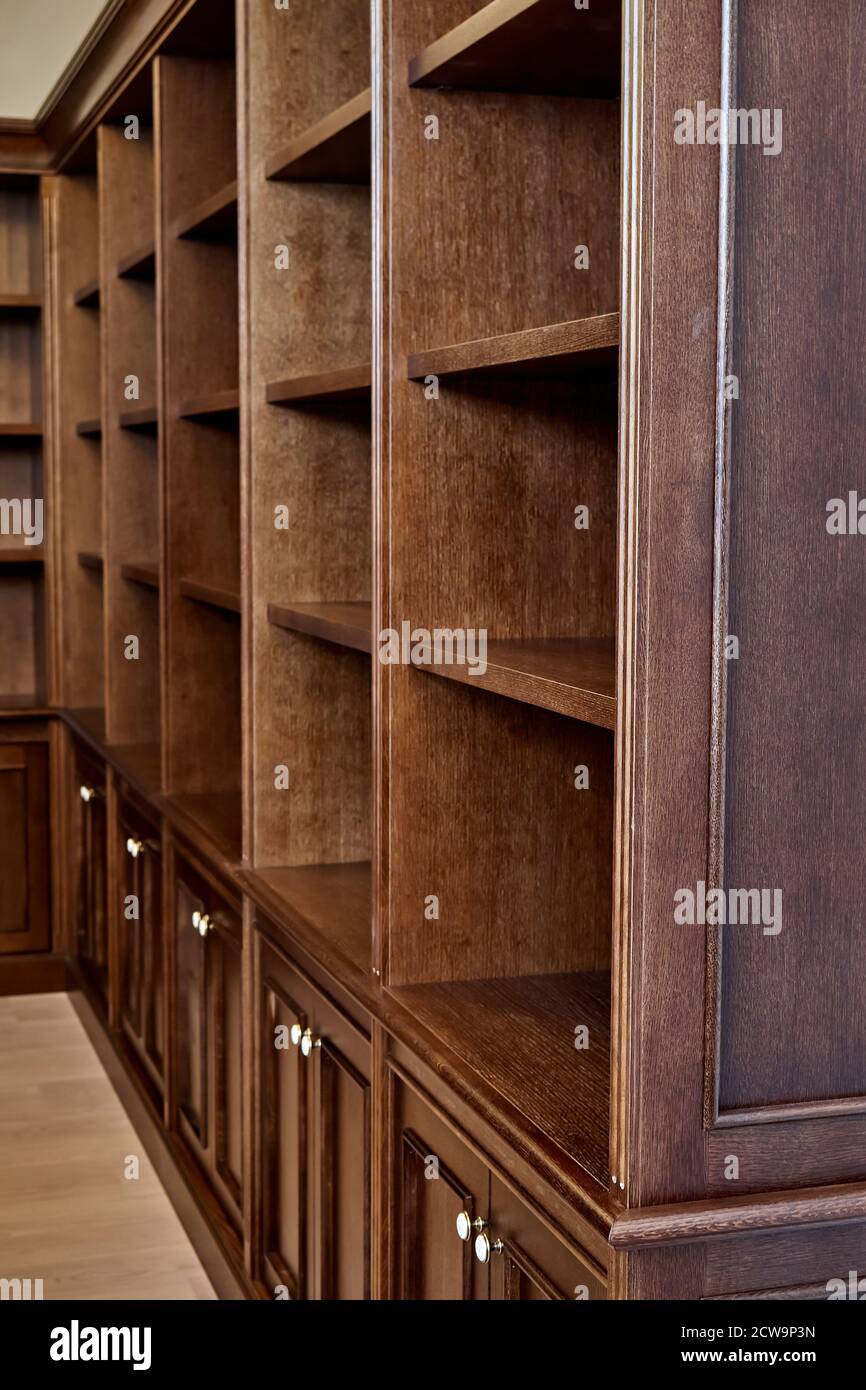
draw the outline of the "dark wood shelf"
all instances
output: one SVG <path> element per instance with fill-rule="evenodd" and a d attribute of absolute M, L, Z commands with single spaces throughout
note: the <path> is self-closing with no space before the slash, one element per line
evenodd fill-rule
<path fill-rule="evenodd" d="M 96 438 L 101 436 L 102 432 L 102 428 L 101 419 L 95 418 L 80 421 L 75 425 L 76 436 L 87 438 Z"/>
<path fill-rule="evenodd" d="M 284 915 L 289 918 L 303 944 L 319 952 L 322 947 L 336 951 L 353 966 L 368 975 L 372 965 L 372 872 L 370 862 L 294 867 L 278 867 L 248 871 L 243 875 L 258 896 L 268 903 L 275 916 Z"/>
<path fill-rule="evenodd" d="M 372 92 L 367 89 L 331 113 L 271 157 L 264 166 L 267 179 L 369 184 L 371 176 L 371 124 Z"/>
<path fill-rule="evenodd" d="M 613 640 L 575 638 L 493 641 L 488 643 L 486 672 L 472 676 L 470 666 L 443 664 L 418 665 L 416 669 L 605 728 L 613 730 L 616 722 L 615 653 Z"/>
<path fill-rule="evenodd" d="M 29 422 L 0 422 L 0 438 L 41 438 L 43 433 L 43 427 L 41 423 Z"/>
<path fill-rule="evenodd" d="M 308 635 L 333 644 L 367 653 L 372 652 L 372 608 L 370 602 L 349 602 L 345 603 L 316 603 L 286 604 L 272 603 L 268 605 L 268 620 L 273 626 Z"/>
<path fill-rule="evenodd" d="M 238 388 L 216 392 L 200 397 L 183 401 L 177 407 L 177 416 L 182 419 L 199 420 L 237 425 L 240 405 L 240 397 Z"/>
<path fill-rule="evenodd" d="M 44 546 L 33 546 L 27 547 L 21 545 L 14 547 L 0 547 L 0 568 L 40 565 L 44 563 L 45 557 Z"/>
<path fill-rule="evenodd" d="M 569 375 L 578 370 L 616 363 L 619 337 L 619 313 L 613 313 L 409 354 L 408 375 L 411 380 L 422 380 L 429 376 L 442 378 L 479 375 L 544 377 Z"/>
<path fill-rule="evenodd" d="M 67 708 L 62 711 L 63 717 L 72 729 L 113 765 L 119 773 L 147 797 L 155 796 L 159 793 L 161 785 L 161 751 L 158 743 L 125 744 L 106 744 L 106 721 L 104 708 Z"/>
<path fill-rule="evenodd" d="M 35 693 L 19 694 L 0 694 L 0 720 L 18 719 L 24 714 L 34 717 L 47 717 L 56 712 L 47 705 L 43 697 Z"/>
<path fill-rule="evenodd" d="M 104 573 L 104 560 L 101 554 L 94 552 L 78 552 L 77 558 L 78 563 L 81 567 L 92 571 L 101 575 Z"/>
<path fill-rule="evenodd" d="M 186 238 L 229 243 L 236 241 L 238 228 L 238 184 L 233 181 L 175 220 L 169 228 L 169 235 L 176 238 Z"/>
<path fill-rule="evenodd" d="M 99 278 L 95 278 L 79 288 L 73 295 L 73 302 L 76 306 L 90 308 L 100 308 L 101 287 Z"/>
<path fill-rule="evenodd" d="M 286 379 L 268 384 L 266 388 L 266 399 L 268 403 L 285 406 L 322 405 L 371 399 L 372 383 L 372 369 L 369 363 L 324 373 Z"/>
<path fill-rule="evenodd" d="M 179 584 L 179 591 L 182 596 L 193 601 L 234 614 L 241 614 L 241 598 L 238 592 L 200 583 L 187 579 L 180 579 Z"/>
<path fill-rule="evenodd" d="M 116 273 L 118 277 L 138 280 L 146 282 L 154 282 L 156 272 L 156 253 L 154 240 L 149 242 L 137 248 L 119 260 L 116 267 Z"/>
<path fill-rule="evenodd" d="M 495 0 L 428 46 L 409 63 L 410 86 L 590 97 L 616 97 L 620 90 L 621 0 L 593 0 L 587 10 L 576 10 L 573 0 Z"/>
<path fill-rule="evenodd" d="M 544 1134 L 606 1187 L 608 1182 L 610 1066 L 610 976 L 606 971 L 401 986 L 388 991 L 417 1019 Z M 589 1027 L 590 1045 L 585 1051 L 574 1048 L 574 1029 L 579 1023 Z"/>
<path fill-rule="evenodd" d="M 16 312 L 39 312 L 42 302 L 40 294 L 0 294 L 0 310 Z"/>
<path fill-rule="evenodd" d="M 151 432 L 158 428 L 158 410 L 154 407 L 142 407 L 134 409 L 121 411 L 118 416 L 118 425 L 120 429 L 140 430 Z"/>
<path fill-rule="evenodd" d="M 126 580 L 158 591 L 160 587 L 160 573 L 158 564 L 142 563 L 123 563 L 120 570 L 121 576 Z"/>
<path fill-rule="evenodd" d="M 242 852 L 242 796 L 239 790 L 222 792 L 174 794 L 160 798 L 160 804 L 167 814 L 185 830 L 194 843 L 203 836 L 216 850 L 219 856 L 228 863 L 235 864 L 240 860 Z"/>

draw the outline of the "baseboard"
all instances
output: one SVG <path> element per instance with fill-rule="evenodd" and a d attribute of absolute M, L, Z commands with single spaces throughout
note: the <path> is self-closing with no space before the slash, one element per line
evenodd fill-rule
<path fill-rule="evenodd" d="M 70 978 L 66 956 L 45 953 L 41 955 L 14 955 L 0 956 L 0 996 L 6 996 L 61 992 L 70 988 Z"/>

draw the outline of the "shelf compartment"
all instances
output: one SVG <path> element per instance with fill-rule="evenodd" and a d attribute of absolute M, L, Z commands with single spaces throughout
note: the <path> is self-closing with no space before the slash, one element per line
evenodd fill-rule
<path fill-rule="evenodd" d="M 325 952 L 333 951 L 368 976 L 372 966 L 372 871 L 370 862 L 352 863 L 270 868 L 247 871 L 243 876 L 263 904 L 276 918 L 287 917 L 303 944 L 314 950 L 319 960 Z"/>
<path fill-rule="evenodd" d="M 34 546 L 26 547 L 22 545 L 15 547 L 6 547 L 0 546 L 0 568 L 15 567 L 17 568 L 43 564 L 45 559 L 45 551 L 43 546 Z"/>
<path fill-rule="evenodd" d="M 42 302 L 40 294 L 0 294 L 0 310 L 15 312 L 26 312 L 31 313 L 40 311 Z"/>
<path fill-rule="evenodd" d="M 523 976 L 510 978 L 400 986 L 389 991 L 411 1014 L 501 1096 L 604 1186 L 608 1183 L 610 1067 L 610 974 L 604 970 L 583 973 Z M 589 1028 L 590 1047 L 579 1051 L 574 1048 L 574 1027 L 584 1024 Z"/>
<path fill-rule="evenodd" d="M 0 422 L 0 438 L 8 438 L 12 439 L 21 438 L 41 438 L 43 433 L 43 427 L 41 423 L 29 422 Z"/>
<path fill-rule="evenodd" d="M 610 313 L 570 322 L 442 347 L 411 354 L 408 359 L 408 379 L 418 381 L 430 376 L 442 378 L 468 376 L 524 376 L 540 378 L 568 375 L 576 371 L 616 363 L 619 337 L 619 313 Z"/>
<path fill-rule="evenodd" d="M 75 429 L 76 435 L 83 438 L 99 438 L 102 434 L 102 428 L 101 419 L 95 418 L 80 421 L 76 424 Z"/>
<path fill-rule="evenodd" d="M 272 156 L 265 165 L 266 179 L 359 184 L 369 184 L 371 176 L 371 127 L 372 93 L 368 88 L 327 116 Z"/>
<path fill-rule="evenodd" d="M 229 863 L 238 863 L 242 853 L 242 798 L 240 790 L 229 792 L 179 793 L 160 798 L 160 802 L 170 818 L 180 823 L 183 828 L 202 834 L 216 847 L 221 857 Z"/>
<path fill-rule="evenodd" d="M 100 575 L 104 574 L 104 563 L 103 556 L 96 552 L 78 552 L 77 558 L 79 566 L 92 571 Z"/>
<path fill-rule="evenodd" d="M 120 568 L 121 576 L 126 580 L 148 588 L 159 590 L 160 586 L 160 574 L 158 564 L 142 563 L 123 563 Z"/>
<path fill-rule="evenodd" d="M 158 410 L 154 407 L 142 407 L 131 410 L 121 411 L 118 416 L 118 425 L 120 429 L 139 430 L 150 432 L 155 431 L 158 427 Z"/>
<path fill-rule="evenodd" d="M 369 363 L 325 373 L 291 378 L 271 383 L 266 386 L 266 402 L 284 407 L 348 402 L 371 399 L 372 385 L 372 369 Z"/>
<path fill-rule="evenodd" d="M 116 267 L 116 273 L 118 277 L 150 282 L 155 281 L 156 267 L 156 252 L 154 240 L 150 241 L 137 248 L 119 260 Z"/>
<path fill-rule="evenodd" d="M 204 200 L 174 221 L 169 228 L 169 235 L 176 238 L 187 238 L 219 242 L 233 242 L 237 240 L 238 202 L 238 184 L 233 181 Z"/>
<path fill-rule="evenodd" d="M 199 583 L 189 579 L 180 579 L 179 584 L 179 591 L 182 596 L 188 599 L 232 614 L 239 615 L 241 611 L 241 597 L 238 592 L 217 587 L 212 585 Z"/>
<path fill-rule="evenodd" d="M 95 278 L 82 285 L 73 295 L 73 302 L 77 307 L 94 308 L 99 308 L 101 300 L 101 287 L 99 278 Z"/>
<path fill-rule="evenodd" d="M 572 0 L 495 0 L 422 50 L 409 64 L 409 86 L 606 98 L 616 97 L 620 92 L 621 0 L 593 0 L 587 10 L 577 10 Z"/>
<path fill-rule="evenodd" d="M 208 420 L 233 425 L 237 425 L 240 406 L 239 389 L 230 389 L 209 394 L 204 396 L 183 401 L 177 407 L 178 418 L 192 420 Z"/>
<path fill-rule="evenodd" d="M 347 603 L 314 603 L 286 604 L 272 603 L 268 605 L 268 619 L 272 626 L 314 637 L 338 646 L 346 647 L 369 654 L 372 650 L 372 605 L 368 602 L 351 602 Z"/>
<path fill-rule="evenodd" d="M 613 640 L 576 638 L 492 641 L 488 643 L 486 672 L 474 676 L 470 666 L 440 663 L 418 664 L 416 669 L 607 729 L 613 730 L 616 724 L 615 653 Z"/>

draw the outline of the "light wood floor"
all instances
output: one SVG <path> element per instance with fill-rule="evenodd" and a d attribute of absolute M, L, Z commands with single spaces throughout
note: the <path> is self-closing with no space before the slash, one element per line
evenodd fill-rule
<path fill-rule="evenodd" d="M 67 997 L 61 994 L 0 998 L 0 1278 L 43 1278 L 45 1299 L 198 1300 L 216 1296 Z M 140 1179 L 124 1178 L 124 1161 L 131 1154 L 140 1159 Z"/>

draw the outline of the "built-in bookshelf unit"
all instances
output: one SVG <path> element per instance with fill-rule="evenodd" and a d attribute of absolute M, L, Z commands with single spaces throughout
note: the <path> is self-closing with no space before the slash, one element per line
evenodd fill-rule
<path fill-rule="evenodd" d="M 866 1258 L 862 1078 L 854 884 L 863 783 L 856 729 L 857 540 L 828 536 L 826 497 L 851 497 L 862 453 L 860 392 L 862 104 L 849 54 L 866 47 L 866 10 L 804 19 L 801 7 L 652 0 L 153 0 L 147 37 L 136 5 L 121 5 L 95 51 L 42 144 L 0 131 L 0 808 L 12 829 L 0 857 L 13 909 L 0 920 L 0 990 L 69 987 L 221 1295 L 281 1299 L 798 1298 Z M 778 939 L 674 922 L 675 893 L 729 876 L 785 887 L 786 932 Z M 674 139 L 675 113 L 724 98 L 722 83 L 740 83 L 747 110 L 788 102 L 780 157 Z M 804 794 L 798 737 L 812 741 L 821 795 Z M 795 998 L 809 1025 L 780 1051 L 770 1036 L 780 1017 L 793 1038 Z M 43 534 L 12 525 L 37 496 L 45 501 Z M 789 242 L 825 249 L 834 251 L 791 261 Z M 740 1185 L 728 1183 L 728 1155 L 741 1156 Z"/>

